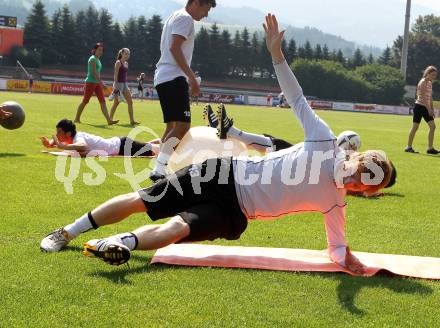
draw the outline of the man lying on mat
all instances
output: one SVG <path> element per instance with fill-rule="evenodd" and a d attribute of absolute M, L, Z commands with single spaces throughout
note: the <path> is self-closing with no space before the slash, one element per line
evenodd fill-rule
<path fill-rule="evenodd" d="M 208 160 L 202 164 L 189 166 L 143 190 L 113 198 L 70 224 L 53 232 L 43 239 L 40 246 L 42 250 L 53 252 L 59 251 L 83 232 L 119 222 L 133 214 L 146 212 L 153 221 L 172 217 L 167 223 L 159 225 L 146 225 L 130 233 L 119 234 L 108 238 L 91 240 L 85 244 L 83 253 L 88 256 L 96 257 L 116 266 L 128 261 L 132 250 L 153 250 L 175 243 L 220 239 L 237 240 L 245 230 L 249 219 L 267 219 L 305 212 L 320 212 L 324 216 L 328 245 L 329 256 L 331 260 L 357 274 L 364 274 L 365 268 L 349 250 L 345 237 L 345 195 L 347 190 L 373 193 L 387 185 L 391 178 L 391 165 L 383 152 L 373 151 L 363 153 L 353 159 L 347 160 L 336 144 L 336 138 L 326 123 L 319 118 L 309 106 L 295 77 L 285 60 L 281 48 L 284 33 L 279 31 L 276 17 L 269 14 L 266 18 L 265 28 L 268 48 L 271 54 L 277 76 L 282 89 L 304 129 L 305 143 L 261 157 L 226 158 Z"/>
<path fill-rule="evenodd" d="M 63 119 L 56 126 L 56 135 L 54 135 L 52 141 L 45 137 L 41 137 L 42 144 L 47 148 L 57 148 L 63 150 L 76 151 L 82 156 L 86 156 L 92 152 L 95 156 L 98 154 L 112 156 L 154 156 L 159 152 L 160 146 L 160 140 L 155 140 L 146 143 L 132 140 L 126 137 L 114 137 L 106 139 L 102 137 L 83 132 L 76 132 L 76 126 L 71 120 Z"/>
<path fill-rule="evenodd" d="M 203 116 L 209 127 L 214 128 L 218 130 L 217 134 L 220 139 L 225 139 L 229 138 L 238 140 L 246 145 L 247 148 L 265 154 L 286 149 L 295 146 L 288 141 L 266 134 L 263 135 L 251 133 L 241 130 L 234 125 L 234 120 L 227 115 L 225 106 L 221 104 L 215 113 L 209 103 L 204 109 Z M 336 144 L 341 150 L 345 152 L 347 160 L 360 155 L 361 140 L 359 135 L 352 131 L 344 131 L 337 136 Z M 358 196 L 367 198 L 384 196 L 384 193 L 380 191 L 372 194 L 359 191 L 347 191 L 348 195 Z M 389 183 L 383 188 L 390 188 L 395 184 L 397 176 L 397 171 L 391 162 L 392 170 L 392 176 Z"/>

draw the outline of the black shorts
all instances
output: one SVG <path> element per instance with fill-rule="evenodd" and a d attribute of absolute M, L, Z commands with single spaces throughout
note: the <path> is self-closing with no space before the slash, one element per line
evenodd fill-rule
<path fill-rule="evenodd" d="M 179 77 L 171 81 L 156 86 L 163 114 L 164 123 L 175 122 L 183 122 L 190 123 L 191 121 L 189 86 L 185 77 Z"/>
<path fill-rule="evenodd" d="M 119 155 L 122 156 L 146 156 L 150 157 L 154 156 L 154 153 L 153 153 L 151 144 L 138 142 L 126 137 L 120 137 L 121 143 L 119 151 Z M 125 153 L 125 147 L 127 144 L 131 144 L 131 148 L 127 149 L 127 153 Z"/>
<path fill-rule="evenodd" d="M 268 134 L 262 134 L 266 137 L 272 138 L 271 139 L 276 152 L 277 151 L 278 151 L 289 148 L 293 146 L 294 145 L 282 139 L 279 139 L 272 136 Z"/>
<path fill-rule="evenodd" d="M 422 116 L 427 123 L 434 120 L 434 117 L 430 115 L 428 109 L 424 106 L 419 104 L 415 104 L 413 111 L 413 123 L 421 124 Z"/>
<path fill-rule="evenodd" d="M 247 227 L 247 219 L 240 208 L 236 193 L 232 165 L 232 157 L 223 159 L 212 159 L 200 164 L 189 166 L 177 172 L 174 176 L 159 181 L 151 187 L 139 191 L 147 209 L 147 213 L 153 221 L 178 215 L 190 226 L 190 235 L 179 242 L 193 242 L 220 239 L 237 240 Z"/>

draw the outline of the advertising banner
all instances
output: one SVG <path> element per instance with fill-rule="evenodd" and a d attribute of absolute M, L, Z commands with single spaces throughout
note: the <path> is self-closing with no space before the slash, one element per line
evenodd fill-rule
<path fill-rule="evenodd" d="M 319 101 L 313 100 L 315 101 L 310 101 L 310 106 L 315 109 L 331 109 L 333 108 L 333 104 L 332 102 L 324 101 Z"/>
<path fill-rule="evenodd" d="M 206 93 L 202 93 L 200 97 L 199 96 L 199 101 L 203 102 L 222 103 L 229 104 L 234 103 L 235 97 L 236 96 L 230 95 L 218 94 Z"/>

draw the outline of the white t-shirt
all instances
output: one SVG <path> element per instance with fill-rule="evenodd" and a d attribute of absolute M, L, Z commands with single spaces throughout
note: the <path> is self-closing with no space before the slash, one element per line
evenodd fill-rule
<path fill-rule="evenodd" d="M 191 64 L 194 48 L 195 34 L 194 21 L 191 15 L 184 9 L 174 12 L 165 23 L 162 32 L 160 50 L 161 48 L 161 57 L 157 65 L 154 78 L 154 86 L 171 81 L 180 76 L 187 77 L 185 74 L 176 62 L 170 50 L 172 43 L 173 35 L 178 35 L 183 37 L 187 40 L 182 45 L 182 51 L 189 67 Z"/>
<path fill-rule="evenodd" d="M 113 155 L 118 155 L 120 150 L 121 143 L 121 139 L 118 137 L 114 137 L 107 139 L 94 135 L 83 132 L 77 132 L 73 140 L 73 143 L 84 142 L 87 146 L 87 153 L 92 152 L 90 151 L 96 152 L 100 154 Z"/>
<path fill-rule="evenodd" d="M 305 142 L 281 151 L 271 153 L 264 157 L 244 158 L 237 157 L 233 159 L 235 183 L 238 198 L 241 209 L 249 219 L 269 219 L 286 215 L 307 212 L 319 212 L 323 214 L 327 237 L 330 258 L 335 262 L 344 265 L 347 245 L 344 232 L 345 216 L 345 189 L 339 189 L 335 180 L 339 170 L 343 167 L 345 157 L 343 152 L 336 146 L 336 137 L 326 123 L 318 117 L 308 104 L 296 79 L 286 62 L 274 66 L 279 82 L 289 104 L 294 108 L 294 112 L 304 129 Z"/>

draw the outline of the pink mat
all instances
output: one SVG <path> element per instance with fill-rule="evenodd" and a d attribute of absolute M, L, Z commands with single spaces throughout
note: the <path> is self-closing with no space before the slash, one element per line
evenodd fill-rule
<path fill-rule="evenodd" d="M 272 248 L 246 247 L 233 247 L 193 244 L 174 244 L 158 250 L 150 262 L 174 265 L 214 267 L 260 269 L 267 270 L 304 272 L 342 272 L 351 273 L 340 266 L 330 261 L 326 251 Z M 440 279 L 440 258 L 423 257 L 396 255 L 353 252 L 368 268 L 365 276 L 372 276 L 383 270 L 402 276 L 429 279 Z"/>

